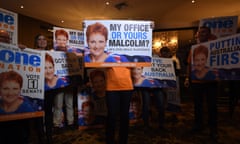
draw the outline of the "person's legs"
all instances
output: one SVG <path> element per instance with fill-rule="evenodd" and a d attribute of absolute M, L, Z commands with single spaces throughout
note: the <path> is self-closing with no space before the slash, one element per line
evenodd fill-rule
<path fill-rule="evenodd" d="M 119 107 L 120 97 L 118 91 L 107 91 L 106 96 L 106 100 L 108 112 L 107 116 L 106 127 L 106 144 L 114 144 L 115 134 L 116 122 L 116 118 L 117 112 L 119 108 L 117 107 Z"/>
<path fill-rule="evenodd" d="M 44 118 L 45 122 L 44 122 L 46 133 L 47 139 L 47 143 L 51 144 L 52 142 L 52 136 L 53 120 L 53 109 L 52 111 L 53 107 L 54 99 L 56 94 L 56 90 L 48 90 L 50 91 L 45 91 L 44 96 L 45 97 L 44 100 L 44 110 L 45 114 Z"/>
<path fill-rule="evenodd" d="M 60 92 L 56 93 L 54 100 L 54 105 L 53 118 L 53 122 L 55 127 L 61 127 L 62 123 L 62 112 L 63 104 L 64 92 Z"/>
<path fill-rule="evenodd" d="M 154 96 L 156 99 L 156 106 L 158 110 L 159 120 L 159 128 L 163 128 L 164 127 L 165 117 L 165 96 L 163 90 L 164 89 L 158 88 L 154 88 L 152 91 Z"/>
<path fill-rule="evenodd" d="M 43 117 L 36 117 L 38 118 L 34 118 L 34 126 L 36 127 L 39 141 L 39 143 L 45 143 L 45 139 L 44 126 L 44 121 Z"/>
<path fill-rule="evenodd" d="M 127 144 L 128 142 L 128 137 L 129 121 L 129 110 L 131 98 L 133 93 L 131 92 L 133 91 L 119 91 L 120 99 L 120 121 L 119 138 L 119 144 Z"/>
<path fill-rule="evenodd" d="M 208 124 L 210 128 L 210 134 L 212 135 L 216 135 L 217 133 L 217 97 L 216 99 L 217 95 L 217 83 L 208 83 L 210 84 L 206 84 L 207 95 L 206 96 L 207 100 L 208 112 Z"/>
<path fill-rule="evenodd" d="M 142 97 L 142 102 L 143 100 L 142 107 L 142 117 L 144 122 L 144 126 L 147 127 L 149 126 L 149 113 L 150 97 L 150 93 L 148 89 L 147 88 L 143 88 L 139 91 L 141 91 Z"/>
<path fill-rule="evenodd" d="M 25 122 L 29 122 L 25 120 L 27 119 L 22 119 L 24 120 L 18 120 L 2 122 L 0 124 L 0 143 L 3 144 L 25 144 L 29 143 L 29 134 L 27 130 L 25 129 L 29 128 L 25 126 L 28 126 L 28 123 Z"/>
<path fill-rule="evenodd" d="M 229 80 L 229 85 L 230 91 L 229 89 L 230 101 L 229 103 L 230 107 L 230 116 L 232 117 L 234 113 L 234 111 L 238 103 L 238 101 L 240 97 L 240 92 L 239 88 L 240 82 L 239 80 L 231 80 L 230 82 Z"/>
<path fill-rule="evenodd" d="M 194 131 L 198 131 L 202 129 L 203 127 L 203 99 L 204 89 L 202 87 L 205 85 L 203 84 L 193 83 L 191 86 L 192 90 L 192 94 L 194 98 L 194 122 L 193 129 Z"/>
<path fill-rule="evenodd" d="M 65 98 L 66 112 L 67 124 L 69 125 L 73 125 L 74 123 L 74 117 L 73 102 L 73 90 L 71 89 L 69 89 L 65 91 Z"/>

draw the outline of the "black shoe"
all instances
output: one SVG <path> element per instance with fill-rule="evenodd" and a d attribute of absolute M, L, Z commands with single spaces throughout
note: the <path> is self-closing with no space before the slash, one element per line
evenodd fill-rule
<path fill-rule="evenodd" d="M 160 133 L 165 134 L 169 132 L 169 128 L 168 130 L 165 126 L 159 126 L 159 129 L 158 129 Z"/>
<path fill-rule="evenodd" d="M 213 144 L 217 144 L 218 142 L 218 134 L 216 133 L 210 133 L 210 140 L 212 143 Z"/>
<path fill-rule="evenodd" d="M 73 124 L 69 125 L 67 125 L 67 129 L 70 130 L 76 130 L 76 126 Z"/>
<path fill-rule="evenodd" d="M 143 129 L 144 134 L 151 134 L 152 129 L 151 128 L 150 126 L 144 126 Z"/>
<path fill-rule="evenodd" d="M 147 131 L 151 128 L 148 126 L 144 126 L 143 129 L 143 131 Z"/>
<path fill-rule="evenodd" d="M 210 128 L 210 138 L 215 141 L 219 140 L 218 139 L 218 133 L 216 128 Z"/>
<path fill-rule="evenodd" d="M 63 129 L 62 127 L 53 127 L 53 132 L 52 130 L 53 134 L 58 134 L 62 133 Z"/>
<path fill-rule="evenodd" d="M 52 136 L 47 136 L 47 144 L 52 144 L 53 142 Z"/>
<path fill-rule="evenodd" d="M 196 133 L 202 132 L 203 130 L 204 129 L 200 126 L 193 126 L 191 130 L 191 132 Z"/>
<path fill-rule="evenodd" d="M 219 136 L 218 135 L 217 133 L 210 133 L 210 136 L 213 140 L 217 140 Z"/>

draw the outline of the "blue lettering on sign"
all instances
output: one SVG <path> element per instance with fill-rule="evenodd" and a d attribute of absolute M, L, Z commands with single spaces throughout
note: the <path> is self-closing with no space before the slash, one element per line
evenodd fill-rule
<path fill-rule="evenodd" d="M 203 25 L 204 26 L 211 28 L 215 28 L 213 29 L 218 28 L 232 28 L 233 26 L 233 20 L 232 20 L 226 19 L 228 20 L 222 20 L 208 21 L 204 22 Z"/>
<path fill-rule="evenodd" d="M 41 58 L 37 55 L 31 55 L 24 53 L 19 52 L 15 52 L 8 50 L 1 50 L 0 53 L 0 62 L 3 61 L 1 62 L 8 63 L 12 63 L 26 65 L 30 65 L 36 67 L 37 67 L 41 65 Z"/>
<path fill-rule="evenodd" d="M 5 23 L 9 25 L 13 25 L 14 23 L 14 17 L 10 15 L 5 15 L 2 13 L 0 13 L 0 23 Z"/>
<path fill-rule="evenodd" d="M 210 66 L 216 65 L 217 66 L 223 65 L 221 66 L 228 65 L 234 65 L 238 64 L 240 60 L 239 56 L 239 52 L 235 52 L 228 54 L 228 53 L 220 55 L 214 55 L 210 56 Z"/>

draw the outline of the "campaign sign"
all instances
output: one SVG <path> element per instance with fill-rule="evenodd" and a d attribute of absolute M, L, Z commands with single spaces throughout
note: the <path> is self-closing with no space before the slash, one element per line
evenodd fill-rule
<path fill-rule="evenodd" d="M 83 55 L 84 47 L 84 35 L 82 31 L 72 29 L 57 27 L 53 27 L 53 36 L 54 46 L 54 50 L 59 51 L 73 52 L 74 53 L 79 56 L 81 56 Z"/>
<path fill-rule="evenodd" d="M 10 43 L 16 45 L 18 41 L 18 17 L 17 13 L 12 12 L 4 9 L 2 8 L 0 8 L 0 29 L 4 29 L 5 30 L 9 33 L 10 37 Z"/>
<path fill-rule="evenodd" d="M 158 87 L 165 88 L 172 87 L 176 87 L 176 76 L 175 74 L 173 62 L 171 58 L 165 58 L 153 57 L 152 60 L 152 66 L 150 67 L 138 67 L 132 68 L 132 74 L 133 82 L 135 87 Z"/>
<path fill-rule="evenodd" d="M 8 44 L 0 43 L 0 121 L 5 121 L 12 120 L 29 118 L 43 116 L 43 110 L 44 88 L 44 52 L 26 48 L 26 49 L 22 50 L 12 44 Z"/>
<path fill-rule="evenodd" d="M 85 20 L 83 24 L 84 34 L 84 42 L 85 52 L 84 61 L 86 67 L 105 67 L 122 66 L 126 67 L 147 66 L 151 66 L 152 48 L 152 35 L 153 25 L 154 25 L 152 21 L 142 21 L 120 20 Z"/>
<path fill-rule="evenodd" d="M 59 79 L 59 83 L 55 84 L 57 85 L 53 87 L 48 87 L 46 82 L 45 84 L 45 90 L 55 89 L 58 88 L 65 87 L 71 84 L 76 85 L 77 85 L 78 81 L 79 83 L 80 84 L 83 78 L 83 68 L 82 57 L 80 57 L 70 52 L 52 51 L 45 51 L 46 56 L 45 65 L 47 69 L 50 64 L 46 61 L 51 62 L 54 67 L 54 73 L 49 73 L 51 72 L 45 73 L 45 76 L 47 81 L 47 77 L 54 77 L 49 75 L 53 75 Z"/>
<path fill-rule="evenodd" d="M 219 17 L 205 18 L 200 20 L 199 27 L 204 26 L 209 27 L 213 36 L 216 36 L 218 38 L 227 36 L 232 35 L 237 33 L 238 23 L 238 16 L 221 16 L 223 17 Z"/>
<path fill-rule="evenodd" d="M 203 43 L 194 45 L 192 46 L 191 55 L 191 66 L 192 64 L 191 76 L 192 80 L 239 80 L 240 78 L 240 57 L 239 59 L 240 51 L 240 34 L 236 34 L 230 36 L 219 38 L 219 39 Z"/>
<path fill-rule="evenodd" d="M 130 103 L 129 112 L 129 123 L 132 125 L 140 123 L 142 120 L 142 109 L 143 105 L 142 94 L 140 90 L 137 90 L 133 91 L 133 92 Z"/>
<path fill-rule="evenodd" d="M 104 127 L 104 126 L 106 122 L 107 113 L 106 96 L 106 82 L 105 71 L 106 70 L 102 69 L 97 68 L 99 69 L 86 69 L 87 78 L 89 78 L 85 88 L 81 87 L 79 87 L 78 92 L 78 121 L 79 129 L 97 128 Z"/>

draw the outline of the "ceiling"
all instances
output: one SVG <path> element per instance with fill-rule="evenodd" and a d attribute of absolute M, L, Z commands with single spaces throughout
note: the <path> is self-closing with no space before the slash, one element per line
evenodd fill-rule
<path fill-rule="evenodd" d="M 222 16 L 231 16 L 235 15 L 240 16 L 240 0 L 195 0 L 195 4 L 192 4 L 192 0 L 107 0 L 111 3 L 108 5 L 105 4 L 106 0 L 36 0 L 0 0 L 0 7 L 17 13 L 41 20 L 57 26 L 68 28 L 77 29 L 82 30 L 82 21 L 86 19 L 98 19 L 141 20 L 149 20 L 154 21 L 155 25 L 155 29 L 170 29 L 179 28 L 194 27 L 198 26 L 198 21 L 203 18 L 215 17 Z M 21 5 L 25 5 L 23 9 L 20 8 Z M 64 23 L 61 23 L 61 20 L 64 20 Z"/>

